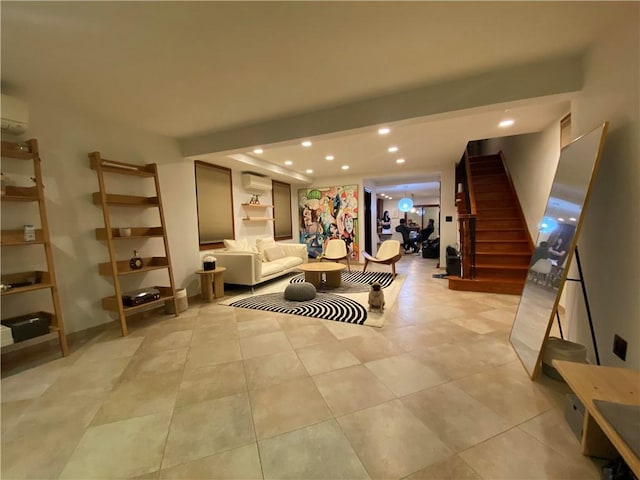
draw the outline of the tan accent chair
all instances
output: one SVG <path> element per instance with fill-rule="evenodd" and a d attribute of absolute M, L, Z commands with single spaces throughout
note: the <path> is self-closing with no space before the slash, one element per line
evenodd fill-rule
<path fill-rule="evenodd" d="M 338 262 L 340 260 L 346 259 L 349 273 L 351 271 L 350 266 L 348 254 L 345 242 L 341 239 L 330 239 L 327 243 L 324 254 L 321 258 L 321 261 L 326 259 L 327 260 Z"/>
<path fill-rule="evenodd" d="M 385 240 L 380 246 L 376 255 L 377 256 L 372 256 L 365 252 L 363 254 L 365 261 L 363 272 L 365 272 L 369 262 L 390 265 L 394 277 L 396 276 L 395 263 L 402 258 L 401 243 L 397 240 Z"/>

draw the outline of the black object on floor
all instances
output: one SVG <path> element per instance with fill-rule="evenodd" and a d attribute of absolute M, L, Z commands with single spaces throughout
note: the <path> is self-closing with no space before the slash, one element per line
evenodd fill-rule
<path fill-rule="evenodd" d="M 439 258 L 440 254 L 440 240 L 441 239 L 437 238 L 433 240 L 429 240 L 423 244 L 422 249 L 422 258 Z"/>
<path fill-rule="evenodd" d="M 435 278 L 445 278 L 449 275 L 445 273 L 441 274 L 433 274 L 432 277 Z"/>
<path fill-rule="evenodd" d="M 446 250 L 446 270 L 448 275 L 455 276 L 460 276 L 461 272 L 461 266 L 459 253 L 457 251 L 454 247 L 448 246 Z"/>

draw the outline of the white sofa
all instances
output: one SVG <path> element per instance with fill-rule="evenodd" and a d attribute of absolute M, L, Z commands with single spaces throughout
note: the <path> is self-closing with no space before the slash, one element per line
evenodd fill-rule
<path fill-rule="evenodd" d="M 244 241 L 225 241 L 226 248 L 213 250 L 213 254 L 216 258 L 216 266 L 223 267 L 227 269 L 224 273 L 224 282 L 230 284 L 253 286 L 268 280 L 273 279 L 296 270 L 297 266 L 308 262 L 308 254 L 306 245 L 300 244 L 277 243 L 270 239 L 257 239 L 255 247 L 250 246 Z"/>

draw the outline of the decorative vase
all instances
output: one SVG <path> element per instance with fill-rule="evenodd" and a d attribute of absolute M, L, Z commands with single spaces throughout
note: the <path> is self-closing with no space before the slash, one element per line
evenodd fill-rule
<path fill-rule="evenodd" d="M 206 271 L 210 271 L 215 270 L 216 266 L 216 259 L 215 257 L 210 255 L 206 255 L 203 259 L 203 270 Z"/>
<path fill-rule="evenodd" d="M 137 250 L 134 250 L 134 256 L 130 259 L 129 264 L 130 268 L 133 270 L 141 269 L 143 266 L 143 262 L 141 257 L 139 257 L 138 252 Z"/>

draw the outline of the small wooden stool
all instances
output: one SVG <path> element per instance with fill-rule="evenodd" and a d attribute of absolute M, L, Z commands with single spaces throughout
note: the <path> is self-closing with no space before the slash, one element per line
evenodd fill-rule
<path fill-rule="evenodd" d="M 226 270 L 226 267 L 219 267 L 215 269 L 206 271 L 204 270 L 197 270 L 195 273 L 200 275 L 201 279 L 201 299 L 208 302 L 212 302 L 214 298 L 220 298 L 224 296 L 224 286 L 223 275 Z"/>

